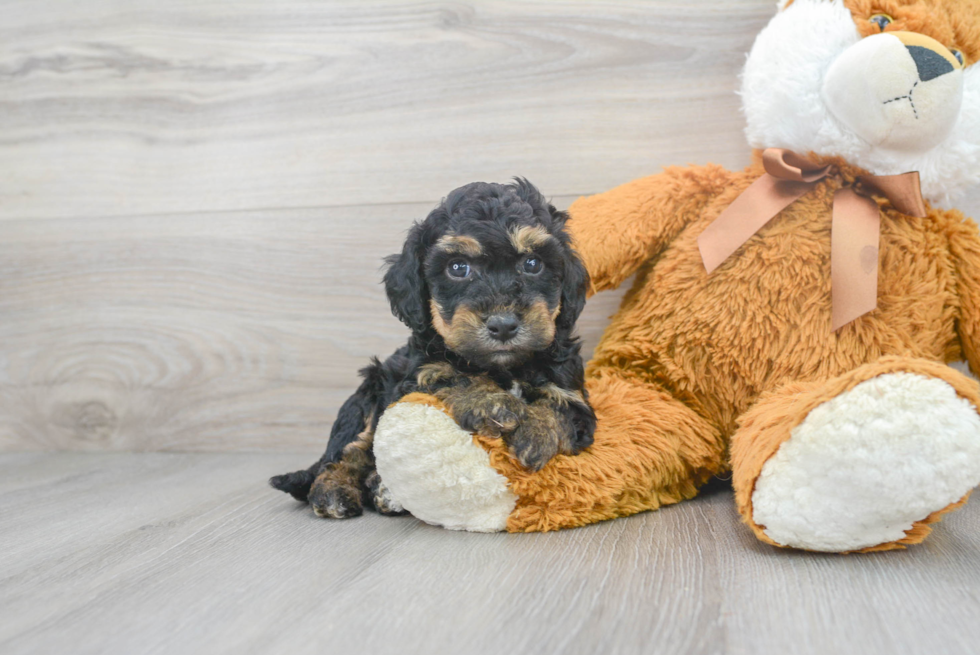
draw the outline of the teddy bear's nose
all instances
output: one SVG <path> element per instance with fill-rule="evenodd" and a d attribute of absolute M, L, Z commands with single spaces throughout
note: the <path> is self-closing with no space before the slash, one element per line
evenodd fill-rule
<path fill-rule="evenodd" d="M 934 50 L 918 45 L 905 45 L 915 63 L 919 77 L 922 82 L 926 82 L 951 72 L 955 70 L 952 64 L 943 56 Z"/>
<path fill-rule="evenodd" d="M 884 33 L 890 36 L 897 38 L 905 47 L 916 67 L 920 82 L 926 82 L 938 78 L 962 67 L 962 65 L 947 47 L 933 38 L 920 33 L 907 31 L 896 31 Z"/>

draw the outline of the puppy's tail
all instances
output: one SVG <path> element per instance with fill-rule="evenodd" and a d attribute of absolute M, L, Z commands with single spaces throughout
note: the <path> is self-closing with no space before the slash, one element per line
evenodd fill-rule
<path fill-rule="evenodd" d="M 272 487 L 278 490 L 289 494 L 298 501 L 304 502 L 308 502 L 308 495 L 315 478 L 319 463 L 308 469 L 302 470 L 275 476 L 269 479 L 269 483 Z"/>

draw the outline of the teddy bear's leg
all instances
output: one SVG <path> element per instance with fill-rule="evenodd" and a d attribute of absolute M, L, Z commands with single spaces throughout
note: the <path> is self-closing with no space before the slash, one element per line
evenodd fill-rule
<path fill-rule="evenodd" d="M 474 441 L 473 435 L 460 427 L 450 415 L 445 405 L 433 396 L 413 392 L 385 410 L 375 432 L 373 445 L 378 475 L 388 491 L 388 502 L 408 511 L 421 520 L 451 529 L 484 532 L 503 531 L 518 497 L 509 489 L 507 479 L 492 467 L 489 453 Z"/>
<path fill-rule="evenodd" d="M 508 519 L 507 529 L 513 532 L 542 531 L 574 527 L 654 509 L 694 497 L 702 485 L 725 467 L 725 446 L 720 429 L 663 389 L 615 368 L 604 367 L 589 370 L 586 384 L 590 402 L 597 416 L 597 428 L 592 446 L 576 456 L 559 456 L 537 474 L 531 474 L 519 466 L 502 448 L 494 447 L 490 452 L 495 467 L 504 472 L 519 497 L 516 509 Z"/>
<path fill-rule="evenodd" d="M 915 358 L 887 357 L 827 381 L 792 383 L 761 397 L 755 406 L 743 415 L 732 441 L 731 456 L 737 506 L 744 520 L 761 540 L 775 545 L 830 552 L 887 550 L 922 541 L 940 515 L 961 506 L 972 489 L 980 483 L 980 391 L 976 382 L 945 365 Z"/>
<path fill-rule="evenodd" d="M 719 429 L 664 391 L 612 369 L 591 370 L 587 388 L 599 422 L 593 446 L 574 456 L 559 455 L 536 473 L 523 468 L 500 440 L 472 435 L 458 427 L 434 398 L 415 393 L 385 411 L 373 442 L 379 473 L 397 501 L 421 520 L 447 527 L 479 531 L 543 531 L 577 526 L 652 509 L 697 495 L 697 488 L 723 467 L 724 447 Z"/>

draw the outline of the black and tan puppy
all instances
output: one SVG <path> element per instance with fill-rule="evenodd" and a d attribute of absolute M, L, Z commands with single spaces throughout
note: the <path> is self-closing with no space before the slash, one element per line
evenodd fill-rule
<path fill-rule="evenodd" d="M 501 436 L 524 466 L 537 471 L 558 453 L 575 454 L 592 444 L 596 418 L 587 401 L 580 347 L 571 330 L 584 305 L 589 275 L 572 249 L 564 226 L 569 217 L 549 204 L 532 184 L 520 178 L 510 185 L 475 183 L 454 190 L 426 219 L 413 225 L 401 254 L 390 256 L 384 282 L 393 313 L 413 330 L 409 342 L 381 364 L 377 359 L 361 373 L 365 380 L 341 408 L 324 454 L 311 468 L 271 478 L 272 486 L 311 504 L 317 516 L 342 518 L 359 515 L 365 502 L 385 514 L 402 513 L 375 472 L 372 444 L 373 432 L 385 408 L 410 392 L 423 391 L 442 399 L 463 428 L 487 435 Z"/>

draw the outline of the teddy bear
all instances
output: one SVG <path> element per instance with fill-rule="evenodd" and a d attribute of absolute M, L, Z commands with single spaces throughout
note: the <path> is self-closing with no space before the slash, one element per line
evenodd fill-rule
<path fill-rule="evenodd" d="M 631 276 L 635 278 L 587 367 L 587 390 L 598 420 L 594 444 L 577 456 L 558 455 L 539 471 L 524 470 L 499 439 L 463 431 L 435 397 L 409 394 L 386 412 L 375 434 L 377 469 L 392 494 L 416 517 L 439 526 L 476 531 L 547 531 L 621 517 L 689 499 L 713 476 L 731 476 L 738 513 L 758 539 L 775 546 L 830 552 L 891 550 L 922 541 L 940 516 L 961 506 L 980 481 L 980 386 L 947 363 L 965 359 L 974 372 L 980 371 L 980 235 L 976 224 L 948 206 L 980 179 L 980 52 L 980 12 L 974 0 L 788 0 L 756 38 L 743 72 L 741 96 L 754 161 L 740 172 L 714 165 L 673 168 L 572 203 L 568 228 L 591 277 L 592 293 L 615 288 Z"/>

